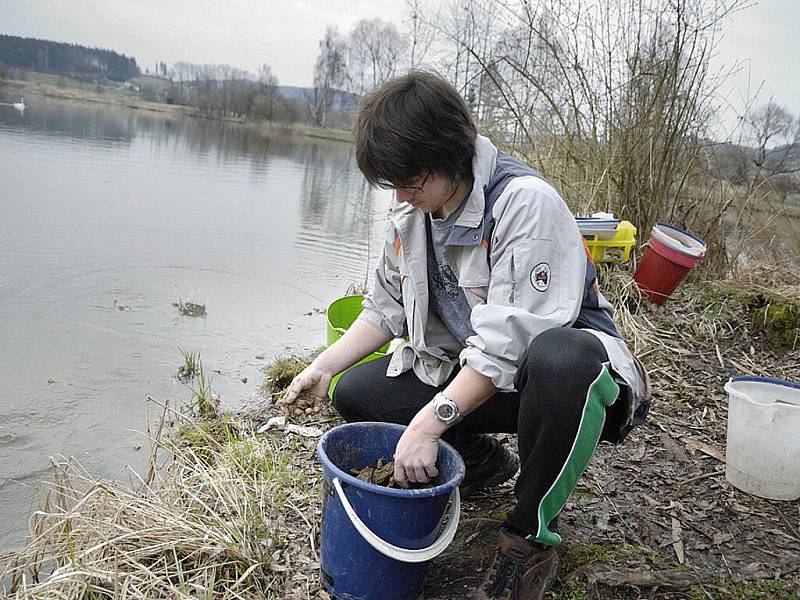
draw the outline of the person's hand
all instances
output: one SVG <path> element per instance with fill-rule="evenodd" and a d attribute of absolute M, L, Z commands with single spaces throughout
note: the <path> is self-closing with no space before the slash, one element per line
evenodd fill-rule
<path fill-rule="evenodd" d="M 440 433 L 426 428 L 424 423 L 419 422 L 415 417 L 402 435 L 396 447 L 394 458 L 394 479 L 402 487 L 407 488 L 410 483 L 426 483 L 439 474 L 436 463 Z"/>
<path fill-rule="evenodd" d="M 321 401 L 326 399 L 332 376 L 331 374 L 321 369 L 313 362 L 308 366 L 294 378 L 288 388 L 286 393 L 281 401 L 282 404 L 292 404 L 302 395 L 306 395 L 310 396 L 315 400 Z"/>

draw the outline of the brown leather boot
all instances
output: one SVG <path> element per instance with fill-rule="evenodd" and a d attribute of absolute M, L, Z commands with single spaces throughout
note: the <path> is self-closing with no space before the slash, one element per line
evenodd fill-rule
<path fill-rule="evenodd" d="M 487 438 L 480 454 L 462 455 L 465 461 L 466 473 L 464 479 L 460 485 L 461 498 L 465 499 L 470 497 L 480 490 L 497 486 L 511 479 L 517 472 L 519 468 L 519 459 L 516 453 L 491 436 L 485 435 L 481 437 Z"/>
<path fill-rule="evenodd" d="M 530 544 L 526 539 L 507 529 L 501 528 L 498 538 L 498 546 L 494 561 L 486 578 L 482 584 L 471 597 L 474 600 L 541 600 L 558 573 L 559 559 L 554 548 L 541 549 Z"/>

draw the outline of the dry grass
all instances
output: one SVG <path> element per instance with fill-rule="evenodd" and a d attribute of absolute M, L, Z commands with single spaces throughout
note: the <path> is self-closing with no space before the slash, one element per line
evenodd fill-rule
<path fill-rule="evenodd" d="M 280 395 L 286 390 L 294 378 L 310 364 L 311 360 L 306 358 L 294 355 L 277 357 L 268 365 L 264 369 L 266 376 L 264 380 L 263 387 L 264 392 Z"/>
<path fill-rule="evenodd" d="M 168 408 L 151 439 L 150 470 L 135 486 L 95 479 L 74 460 L 54 459 L 54 480 L 47 486 L 41 509 L 33 513 L 30 539 L 22 550 L 1 559 L 0 566 L 6 593 L 20 599 L 151 598 L 287 598 L 287 589 L 307 589 L 309 577 L 316 577 L 315 528 L 306 515 L 315 520 L 308 491 L 317 489 L 315 477 L 307 474 L 310 449 L 300 438 L 259 436 L 246 423 L 227 429 L 227 440 L 206 434 L 200 425 L 187 425 L 197 430 L 192 443 L 173 444 L 164 427 L 167 417 L 192 422 Z"/>

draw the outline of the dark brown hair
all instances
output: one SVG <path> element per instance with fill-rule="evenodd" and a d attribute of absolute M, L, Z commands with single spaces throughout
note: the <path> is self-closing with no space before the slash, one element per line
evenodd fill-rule
<path fill-rule="evenodd" d="M 360 103 L 354 126 L 357 165 L 370 184 L 384 187 L 409 185 L 417 178 L 429 172 L 434 172 L 454 180 L 471 178 L 476 127 L 464 100 L 451 84 L 435 73 L 415 70 L 387 82 L 364 97 Z"/>

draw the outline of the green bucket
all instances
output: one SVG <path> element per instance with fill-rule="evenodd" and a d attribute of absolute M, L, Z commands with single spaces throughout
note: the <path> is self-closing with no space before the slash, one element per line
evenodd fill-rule
<path fill-rule="evenodd" d="M 327 309 L 327 346 L 330 346 L 344 335 L 346 331 L 355 321 L 361 312 L 364 296 L 359 295 L 341 297 L 330 304 Z M 386 356 L 390 344 L 388 342 L 376 352 L 362 359 L 359 364 Z M 344 371 L 332 378 L 328 394 L 332 398 L 335 387 Z"/>

